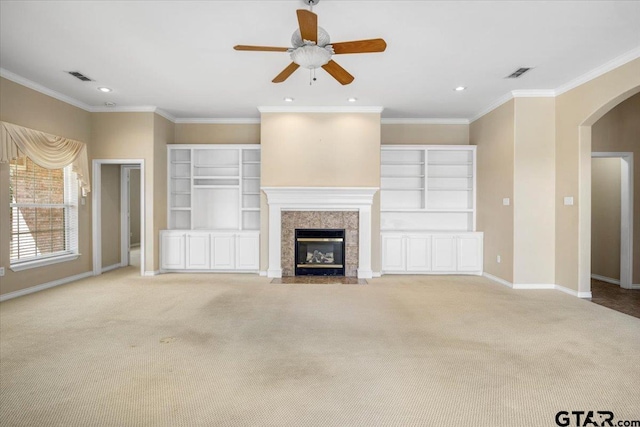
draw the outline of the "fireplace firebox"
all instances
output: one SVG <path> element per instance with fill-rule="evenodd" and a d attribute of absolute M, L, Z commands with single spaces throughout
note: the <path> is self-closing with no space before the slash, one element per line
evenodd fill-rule
<path fill-rule="evenodd" d="M 295 276 L 305 275 L 328 276 L 345 276 L 345 229 L 295 229 Z"/>

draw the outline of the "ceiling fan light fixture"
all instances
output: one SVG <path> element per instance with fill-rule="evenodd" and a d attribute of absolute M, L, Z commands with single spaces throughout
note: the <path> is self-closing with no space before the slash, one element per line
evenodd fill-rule
<path fill-rule="evenodd" d="M 330 61 L 333 53 L 331 49 L 330 49 L 312 44 L 307 44 L 293 50 L 290 54 L 292 61 L 304 68 L 311 69 L 315 69 L 321 67 Z"/>
<path fill-rule="evenodd" d="M 102 92 L 107 93 L 112 91 L 112 89 L 105 87 L 99 87 L 98 90 Z"/>

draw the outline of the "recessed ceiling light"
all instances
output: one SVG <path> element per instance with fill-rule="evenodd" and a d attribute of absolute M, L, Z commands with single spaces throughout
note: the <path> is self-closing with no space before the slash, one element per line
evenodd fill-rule
<path fill-rule="evenodd" d="M 352 103 L 357 101 L 357 98 L 353 97 L 349 97 L 351 98 L 348 98 L 348 102 L 351 102 Z"/>
<path fill-rule="evenodd" d="M 105 87 L 100 87 L 97 89 L 103 92 L 107 93 L 112 91 L 112 89 Z"/>
<path fill-rule="evenodd" d="M 294 98 L 289 97 L 285 97 L 284 100 L 286 102 L 293 102 L 294 100 Z"/>
<path fill-rule="evenodd" d="M 460 86 L 457 87 L 453 90 L 458 91 L 463 91 L 467 88 L 466 87 Z"/>

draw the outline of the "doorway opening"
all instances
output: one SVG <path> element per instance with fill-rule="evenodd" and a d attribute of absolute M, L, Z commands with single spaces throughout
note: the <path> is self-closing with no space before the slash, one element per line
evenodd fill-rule
<path fill-rule="evenodd" d="M 130 265 L 132 260 L 139 265 L 141 275 L 145 274 L 145 244 L 144 159 L 94 159 L 92 164 L 93 174 L 92 212 L 93 262 L 93 274 L 98 275 L 112 269 Z M 132 176 L 134 182 L 139 175 L 138 191 L 131 191 Z M 131 239 L 132 227 L 139 230 L 139 239 Z M 135 215 L 138 221 L 128 220 Z M 135 243 L 139 248 L 136 254 Z M 138 203 L 133 201 L 137 195 Z"/>
<path fill-rule="evenodd" d="M 619 285 L 623 288 L 632 289 L 633 247 L 633 152 L 592 152 L 592 229 L 591 250 L 592 256 L 591 277 L 603 281 Z"/>
<path fill-rule="evenodd" d="M 120 205 L 121 243 L 121 267 L 132 266 L 140 267 L 140 261 L 141 213 L 140 167 L 137 165 L 123 165 L 120 167 L 121 199 Z"/>

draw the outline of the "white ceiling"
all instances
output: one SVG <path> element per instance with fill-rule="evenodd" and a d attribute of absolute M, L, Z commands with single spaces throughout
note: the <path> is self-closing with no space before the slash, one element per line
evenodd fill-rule
<path fill-rule="evenodd" d="M 382 37 L 389 46 L 384 53 L 334 56 L 335 60 L 356 77 L 352 85 L 342 86 L 322 70 L 318 70 L 316 83 L 309 85 L 309 71 L 300 69 L 282 85 L 270 81 L 291 62 L 287 53 L 233 51 L 235 44 L 289 46 L 290 35 L 297 27 L 295 9 L 306 7 L 301 0 L 163 1 L 0 1 L 0 65 L 6 77 L 28 80 L 91 107 L 103 107 L 106 101 L 115 102 L 119 108 L 155 106 L 177 118 L 259 118 L 258 106 L 285 106 L 284 97 L 294 97 L 294 106 L 348 106 L 347 97 L 357 97 L 357 106 L 384 106 L 383 118 L 432 118 L 469 119 L 515 90 L 557 90 L 593 71 L 640 55 L 640 1 L 404 1 L 322 0 L 314 9 L 333 42 Z M 509 80 L 504 77 L 521 66 L 536 67 L 518 80 Z M 63 71 L 79 71 L 96 81 L 83 83 Z M 114 89 L 107 95 L 96 90 L 100 85 Z M 455 86 L 467 86 L 466 92 L 454 92 Z"/>

